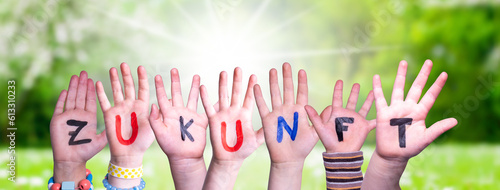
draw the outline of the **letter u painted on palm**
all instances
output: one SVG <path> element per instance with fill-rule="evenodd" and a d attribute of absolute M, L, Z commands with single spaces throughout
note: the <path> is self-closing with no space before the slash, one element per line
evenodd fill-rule
<path fill-rule="evenodd" d="M 231 147 L 227 144 L 226 135 L 226 126 L 227 128 L 226 122 L 222 122 L 221 125 L 221 136 L 222 144 L 225 150 L 229 152 L 233 152 L 238 151 L 241 147 L 243 142 L 243 138 L 242 125 L 240 120 L 239 119 L 236 123 L 236 130 L 237 140 L 236 144 L 232 147 Z"/>
<path fill-rule="evenodd" d="M 132 112 L 131 117 L 132 134 L 131 137 L 127 140 L 124 139 L 122 135 L 121 128 L 121 117 L 118 115 L 116 115 L 116 123 L 115 121 L 116 128 L 116 132 L 117 138 L 120 143 L 124 145 L 129 145 L 133 143 L 136 139 L 138 134 L 138 128 L 137 117 L 135 112 Z"/>

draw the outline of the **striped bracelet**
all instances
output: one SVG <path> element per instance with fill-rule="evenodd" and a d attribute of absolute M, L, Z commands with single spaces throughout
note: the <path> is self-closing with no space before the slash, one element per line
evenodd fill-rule
<path fill-rule="evenodd" d="M 361 150 L 356 152 L 340 153 L 329 153 L 323 152 L 323 158 L 326 172 L 327 188 L 328 189 L 359 190 L 361 186 L 363 179 L 363 175 L 361 171 L 361 167 L 363 163 L 363 154 Z"/>

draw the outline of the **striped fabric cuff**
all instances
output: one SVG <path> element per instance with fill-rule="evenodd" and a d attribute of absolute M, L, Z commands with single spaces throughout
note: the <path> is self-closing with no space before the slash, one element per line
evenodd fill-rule
<path fill-rule="evenodd" d="M 363 179 L 363 175 L 361 171 L 361 167 L 363 163 L 363 154 L 361 150 L 356 152 L 340 153 L 329 153 L 323 152 L 323 158 L 326 172 L 327 188 L 329 190 L 337 189 L 340 190 L 360 190 Z"/>

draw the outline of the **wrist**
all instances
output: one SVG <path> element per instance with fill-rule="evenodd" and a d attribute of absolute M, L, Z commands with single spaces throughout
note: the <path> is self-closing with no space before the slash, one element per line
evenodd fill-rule
<path fill-rule="evenodd" d="M 65 181 L 72 181 L 76 183 L 74 184 L 78 184 L 80 180 L 86 179 L 86 162 L 82 162 L 60 161 L 54 161 L 54 182 L 57 183 L 61 183 Z"/>
<path fill-rule="evenodd" d="M 202 189 L 205 179 L 207 172 L 204 160 L 202 156 L 201 158 L 191 158 L 179 159 L 169 158 L 170 169 L 174 181 L 175 189 Z M 190 183 L 186 183 L 187 180 Z"/>
<path fill-rule="evenodd" d="M 214 158 L 212 158 L 211 164 L 212 164 L 217 167 L 223 167 L 235 170 L 239 170 L 239 169 L 243 163 L 243 160 L 239 160 L 235 161 L 231 160 L 221 160 Z"/>
<path fill-rule="evenodd" d="M 168 158 L 170 166 L 172 170 L 172 173 L 174 169 L 176 172 L 185 173 L 191 173 L 202 170 L 206 172 L 205 162 L 203 157 L 199 157 L 201 158 L 179 158 L 181 159 L 175 158 Z"/>
<path fill-rule="evenodd" d="M 304 161 L 299 161 L 281 162 L 275 162 L 271 161 L 271 169 L 285 169 L 289 168 L 292 169 L 296 169 L 300 168 L 302 170 L 304 163 Z"/>
<path fill-rule="evenodd" d="M 404 168 L 408 162 L 409 158 L 405 158 L 393 157 L 395 158 L 381 156 L 377 151 L 374 151 L 373 156 L 371 157 L 375 158 L 380 161 L 383 165 L 383 166 L 387 167 L 391 169 L 399 168 L 403 167 Z"/>
<path fill-rule="evenodd" d="M 110 162 L 115 165 L 122 167 L 129 168 L 133 168 L 142 167 L 143 157 L 142 155 L 139 156 L 111 156 Z"/>

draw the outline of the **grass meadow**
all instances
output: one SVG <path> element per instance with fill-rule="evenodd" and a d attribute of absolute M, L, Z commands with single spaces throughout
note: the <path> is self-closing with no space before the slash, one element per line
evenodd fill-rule
<path fill-rule="evenodd" d="M 443 189 L 448 190 L 471 189 L 499 189 L 500 183 L 500 145 L 494 145 L 482 144 L 478 145 L 470 144 L 446 144 L 442 145 L 432 145 L 419 155 L 411 159 L 400 182 L 403 189 Z M 17 157 L 17 180 L 15 184 L 7 180 L 8 174 L 4 167 L 0 173 L 1 181 L 0 190 L 21 189 L 25 190 L 38 189 L 46 189 L 47 181 L 52 175 L 52 153 L 50 148 L 42 149 L 16 149 Z M 266 147 L 262 146 L 246 160 L 241 169 L 234 189 L 238 190 L 251 189 L 266 189 L 268 180 L 270 162 Z M 147 152 L 144 158 L 144 177 L 147 189 L 174 189 L 167 158 L 155 143 Z M 321 155 L 324 149 L 318 145 L 311 153 L 305 162 L 302 181 L 302 189 L 325 189 L 325 175 Z M 96 190 L 104 189 L 101 182 L 105 174 L 109 158 L 109 149 L 106 148 L 87 163 L 87 167 L 93 172 L 94 178 L 93 182 Z M 374 149 L 372 145 L 363 147 L 365 159 L 363 166 L 363 172 L 365 172 Z M 0 154 L 0 162 L 3 166 L 7 165 L 7 150 Z M 208 147 L 205 154 L 207 168 L 211 158 L 211 148 Z"/>

